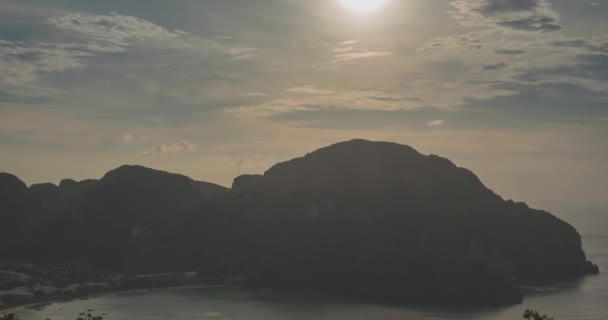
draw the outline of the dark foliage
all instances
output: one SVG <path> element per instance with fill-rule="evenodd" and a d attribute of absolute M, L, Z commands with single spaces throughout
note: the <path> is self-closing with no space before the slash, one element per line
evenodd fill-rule
<path fill-rule="evenodd" d="M 0 320 L 18 320 L 20 319 L 16 314 L 12 313 L 7 313 L 9 314 L 4 314 L 1 318 L 0 316 Z"/>
<path fill-rule="evenodd" d="M 555 319 L 546 315 L 543 315 L 538 312 L 538 311 L 528 309 L 528 310 L 525 311 L 524 314 L 523 318 L 527 320 L 555 320 Z"/>

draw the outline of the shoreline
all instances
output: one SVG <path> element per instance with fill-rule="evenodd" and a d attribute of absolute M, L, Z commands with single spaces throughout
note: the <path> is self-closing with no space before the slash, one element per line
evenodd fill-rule
<path fill-rule="evenodd" d="M 17 314 L 25 310 L 43 307 L 57 303 L 68 302 L 76 300 L 81 300 L 91 298 L 95 298 L 120 294 L 157 292 L 160 291 L 172 291 L 196 289 L 209 289 L 232 288 L 236 286 L 228 285 L 187 285 L 185 286 L 179 286 L 161 287 L 137 289 L 122 290 L 102 292 L 95 294 L 85 295 L 87 296 L 74 297 L 70 299 L 53 299 L 46 301 L 42 301 L 26 304 L 5 309 L 0 309 L 0 316 L 12 313 Z"/>
<path fill-rule="evenodd" d="M 58 298 L 35 302 L 4 309 L 0 309 L 0 316 L 7 314 L 13 313 L 17 315 L 21 312 L 28 310 L 46 307 L 54 304 L 71 302 L 77 300 L 85 300 L 89 299 L 122 294 L 141 294 L 166 291 L 174 291 L 198 289 L 220 289 L 239 288 L 239 285 L 225 284 L 201 284 L 195 285 L 162 286 L 149 288 L 118 290 L 110 290 L 103 292 L 92 293 L 68 298 Z M 555 283 L 551 286 L 513 286 L 522 291 L 524 302 L 526 297 L 540 295 L 549 295 L 563 290 L 567 290 L 580 284 L 580 278 L 579 280 L 560 282 Z M 496 307 L 501 308 L 506 306 Z"/>

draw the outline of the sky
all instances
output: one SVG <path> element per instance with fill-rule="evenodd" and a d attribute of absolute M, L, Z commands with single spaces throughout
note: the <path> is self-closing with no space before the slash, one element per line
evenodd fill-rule
<path fill-rule="evenodd" d="M 29 184 L 74 179 L 98 178 L 108 171 L 123 164 L 139 164 L 229 186 L 235 176 L 245 173 L 262 173 L 276 162 L 288 160 L 333 143 L 356 138 L 391 141 L 409 145 L 426 154 L 438 154 L 474 171 L 486 185 L 504 197 L 536 204 L 603 204 L 608 202 L 608 0 L 131 0 L 0 0 L 0 171 L 14 173 Z M 370 10 L 354 10 L 369 5 Z"/>

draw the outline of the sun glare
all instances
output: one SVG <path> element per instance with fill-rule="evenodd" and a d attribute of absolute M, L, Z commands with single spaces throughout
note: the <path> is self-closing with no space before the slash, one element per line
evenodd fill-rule
<path fill-rule="evenodd" d="M 357 13 L 362 13 L 362 14 L 371 12 L 376 10 L 380 8 L 386 4 L 389 0 L 340 0 L 341 4 L 347 9 Z"/>

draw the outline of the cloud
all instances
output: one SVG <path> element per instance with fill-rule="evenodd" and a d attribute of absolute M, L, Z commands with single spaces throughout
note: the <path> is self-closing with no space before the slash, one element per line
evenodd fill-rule
<path fill-rule="evenodd" d="M 129 133 L 124 133 L 121 137 L 120 139 L 121 143 L 126 144 L 131 144 L 129 143 L 133 142 L 134 138 L 133 134 Z"/>
<path fill-rule="evenodd" d="M 541 31 L 548 32 L 560 30 L 562 27 L 558 25 L 555 19 L 548 17 L 541 17 L 529 17 L 518 19 L 498 22 L 500 23 L 497 24 L 507 27 L 520 30 L 533 31 Z"/>
<path fill-rule="evenodd" d="M 90 64 L 90 60 L 100 54 L 126 52 L 130 46 L 147 44 L 151 41 L 173 39 L 183 35 L 183 31 L 170 31 L 151 22 L 134 17 L 115 14 L 103 15 L 90 15 L 77 13 L 62 16 L 49 18 L 47 24 L 55 27 L 49 32 L 62 32 L 50 38 L 62 40 L 55 42 L 27 42 L 21 41 L 13 42 L 0 40 L 0 83 L 16 85 L 23 85 L 36 81 L 42 74 L 86 68 Z"/>
<path fill-rule="evenodd" d="M 358 44 L 358 41 L 352 40 L 348 40 L 350 41 L 345 41 L 338 43 L 337 47 L 336 47 L 333 49 L 332 50 L 333 53 L 344 53 L 349 52 L 354 50 L 354 45 Z"/>
<path fill-rule="evenodd" d="M 481 68 L 485 71 L 487 71 L 500 70 L 508 67 L 508 64 L 504 63 L 496 63 L 494 64 L 486 65 Z"/>
<path fill-rule="evenodd" d="M 424 102 L 417 98 L 413 97 L 403 97 L 396 95 L 391 95 L 381 91 L 337 91 L 322 89 L 312 85 L 296 87 L 285 90 L 284 96 L 276 99 L 259 104 L 241 106 L 227 109 L 228 113 L 238 117 L 268 118 L 282 113 L 316 111 L 324 109 L 343 110 L 382 110 L 386 111 L 403 110 L 410 110 L 422 106 Z"/>
<path fill-rule="evenodd" d="M 164 40 L 174 38 L 184 34 L 185 32 L 179 30 L 171 31 L 153 23 L 136 17 L 116 14 L 112 13 L 108 15 L 92 15 L 76 13 L 64 16 L 51 18 L 47 21 L 59 30 L 81 36 L 86 39 L 96 42 L 101 45 L 109 44 L 119 47 L 123 47 L 127 46 L 132 42 L 140 42 L 154 40 Z"/>
<path fill-rule="evenodd" d="M 427 126 L 432 127 L 438 127 L 446 125 L 444 120 L 433 120 L 429 122 L 428 121 Z"/>
<path fill-rule="evenodd" d="M 519 75 L 519 80 L 538 84 L 543 83 L 564 83 L 580 85 L 588 89 L 603 92 L 608 91 L 608 54 L 580 54 L 575 56 L 571 59 L 570 63 L 561 65 L 550 66 L 543 68 L 538 68 L 530 70 Z"/>
<path fill-rule="evenodd" d="M 501 55 L 521 55 L 526 53 L 526 51 L 524 50 L 505 49 L 495 49 L 495 53 Z"/>
<path fill-rule="evenodd" d="M 338 47 L 333 49 L 332 52 L 337 53 L 342 53 L 349 52 L 353 50 L 353 47 L 349 47 L 351 46 L 347 47 Z"/>
<path fill-rule="evenodd" d="M 484 0 L 479 6 L 476 10 L 483 13 L 487 15 L 493 15 L 507 13 L 521 12 L 525 12 L 536 9 L 539 5 L 540 1 L 538 0 Z"/>
<path fill-rule="evenodd" d="M 235 48 L 226 49 L 224 52 L 229 55 L 235 60 L 249 60 L 253 58 L 254 56 L 255 51 L 257 51 L 257 48 L 250 47 L 248 48 L 235 47 Z"/>
<path fill-rule="evenodd" d="M 328 90 L 320 89 L 313 85 L 305 85 L 307 86 L 296 87 L 290 88 L 286 90 L 287 92 L 294 93 L 304 94 L 317 95 L 328 95 L 334 93 L 333 91 Z"/>
<path fill-rule="evenodd" d="M 360 59 L 375 58 L 391 56 L 394 53 L 387 51 L 368 51 L 364 52 L 357 52 L 347 53 L 335 54 L 333 62 L 337 63 L 350 61 Z"/>
<path fill-rule="evenodd" d="M 569 39 L 562 39 L 554 41 L 551 43 L 554 47 L 559 48 L 571 48 L 578 49 L 583 48 L 587 50 L 592 52 L 603 53 L 608 54 L 608 39 L 606 38 L 591 37 L 584 39 L 579 38 Z"/>
<path fill-rule="evenodd" d="M 243 105 L 226 108 L 227 113 L 240 118 L 272 118 L 279 114 L 327 110 L 364 110 L 387 111 L 411 110 L 425 107 L 431 107 L 439 109 L 446 109 L 458 106 L 467 101 L 493 99 L 497 97 L 511 95 L 517 93 L 511 89 L 497 86 L 493 82 L 483 83 L 464 79 L 460 81 L 447 82 L 426 80 L 422 79 L 408 83 L 391 92 L 380 90 L 331 90 L 310 85 L 299 87 L 290 88 L 274 99 L 260 103 Z M 397 92 L 415 92 L 417 96 L 403 96 Z"/>
<path fill-rule="evenodd" d="M 459 0 L 450 2 L 451 9 L 450 14 L 458 21 L 466 25 L 493 25 L 521 31 L 532 31 L 551 32 L 560 30 L 562 28 L 559 22 L 559 15 L 552 8 L 551 3 L 547 0 Z"/>
<path fill-rule="evenodd" d="M 419 50 L 425 51 L 428 59 L 437 63 L 444 61 L 458 61 L 463 67 L 463 76 L 455 81 L 466 81 L 491 88 L 495 84 L 511 82 L 530 86 L 546 83 L 557 83 L 579 85 L 591 90 L 605 90 L 608 86 L 607 62 L 605 57 L 608 53 L 608 39 L 599 37 L 575 38 L 557 33 L 547 34 L 540 38 L 536 33 L 515 33 L 496 27 L 482 31 L 453 36 L 435 38 L 424 44 Z M 513 87 L 515 93 L 524 87 Z"/>
<path fill-rule="evenodd" d="M 0 83 L 18 85 L 32 82 L 38 78 L 41 73 L 56 72 L 87 67 L 88 59 L 95 54 L 82 50 L 67 48 L 61 44 L 41 43 L 34 46 L 29 46 L 22 44 L 3 41 L 0 44 Z"/>
<path fill-rule="evenodd" d="M 152 157 L 167 154 L 177 153 L 190 152 L 194 151 L 196 148 L 195 144 L 187 140 L 182 141 L 170 144 L 163 144 L 141 153 L 141 156 L 146 157 Z"/>
<path fill-rule="evenodd" d="M 493 30 L 491 31 L 477 32 L 473 32 L 459 35 L 443 37 L 437 37 L 428 41 L 419 48 L 418 51 L 433 50 L 446 50 L 457 49 L 461 50 L 465 49 L 477 51 L 482 50 L 488 46 L 493 44 L 493 37 L 502 35 L 498 32 Z"/>
<path fill-rule="evenodd" d="M 346 62 L 359 59 L 377 58 L 390 56 L 393 55 L 393 51 L 394 43 L 390 41 L 384 41 L 380 40 L 361 42 L 353 40 L 338 43 L 336 47 L 329 46 L 333 59 L 333 63 L 337 63 Z"/>

